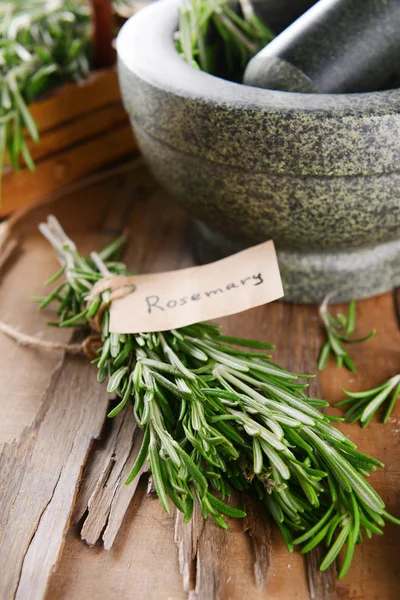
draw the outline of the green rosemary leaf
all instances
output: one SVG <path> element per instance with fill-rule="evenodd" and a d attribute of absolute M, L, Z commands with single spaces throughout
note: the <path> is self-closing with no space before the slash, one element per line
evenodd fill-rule
<path fill-rule="evenodd" d="M 218 335 L 218 341 L 224 342 L 228 344 L 233 344 L 238 346 L 250 348 L 263 350 L 267 350 L 274 349 L 275 345 L 264 342 L 242 338 L 228 336 Z"/>
<path fill-rule="evenodd" d="M 277 524 L 281 532 L 287 548 L 289 552 L 293 552 L 294 548 L 292 540 L 292 538 L 289 531 L 285 526 L 284 524 L 278 521 L 277 520 Z"/>
<path fill-rule="evenodd" d="M 338 555 L 341 549 L 346 541 L 351 529 L 351 522 L 349 519 L 343 527 L 342 530 L 333 544 L 322 562 L 320 566 L 320 570 L 324 571 L 331 565 Z"/>
<path fill-rule="evenodd" d="M 347 542 L 347 546 L 343 563 L 340 570 L 338 577 L 339 580 L 343 579 L 347 574 L 352 562 L 355 550 L 356 544 L 358 540 L 360 533 L 360 517 L 358 508 L 356 500 L 353 494 L 351 497 L 352 501 L 353 515 L 351 526 L 351 530 L 349 534 Z"/>
<path fill-rule="evenodd" d="M 353 333 L 355 329 L 356 319 L 356 304 L 354 300 L 351 300 L 348 307 L 347 323 L 345 331 L 345 335 L 347 336 Z"/>
<path fill-rule="evenodd" d="M 141 358 L 140 363 L 147 366 L 152 367 L 158 371 L 164 372 L 174 376 L 181 377 L 186 377 L 186 374 L 182 372 L 182 370 L 170 364 L 155 360 L 143 358 Z"/>
<path fill-rule="evenodd" d="M 356 371 L 355 366 L 352 360 L 348 354 L 347 354 L 343 356 L 343 364 L 347 367 L 349 371 L 353 373 Z"/>
<path fill-rule="evenodd" d="M 218 516 L 211 515 L 213 519 L 216 523 L 218 525 L 223 529 L 226 530 L 228 530 L 228 526 L 224 519 L 222 517 Z"/>
<path fill-rule="evenodd" d="M 124 378 L 128 370 L 128 367 L 120 367 L 110 378 L 107 387 L 107 392 L 111 394 L 115 392 L 119 387 L 123 378 Z"/>
<path fill-rule="evenodd" d="M 32 158 L 25 140 L 22 136 L 20 146 L 20 152 L 23 160 L 25 164 L 30 171 L 34 171 L 35 169 L 35 165 Z"/>
<path fill-rule="evenodd" d="M 386 511 L 383 511 L 382 513 L 388 521 L 389 521 L 397 525 L 400 525 L 400 519 L 398 519 L 394 517 Z"/>
<path fill-rule="evenodd" d="M 63 275 L 65 271 L 65 267 L 63 265 L 53 276 L 46 280 L 45 284 L 46 286 L 50 285 L 60 278 Z"/>
<path fill-rule="evenodd" d="M 207 482 L 205 478 L 199 469 L 194 462 L 187 453 L 181 450 L 180 455 L 189 473 L 193 480 L 197 483 L 201 497 L 205 496 L 207 489 Z"/>
<path fill-rule="evenodd" d="M 400 394 L 400 382 L 399 382 L 392 395 L 391 400 L 388 405 L 386 412 L 383 419 L 383 423 L 387 423 L 389 419 L 393 409 Z"/>
<path fill-rule="evenodd" d="M 216 75 L 220 75 L 233 80 L 240 81 L 245 67 L 250 58 L 255 54 L 273 38 L 272 31 L 251 11 L 246 11 L 242 16 L 231 10 L 228 0 L 216 0 L 207 2 L 196 0 L 190 0 L 181 4 L 179 19 L 179 29 L 175 36 L 176 47 L 184 60 L 190 65 Z M 221 66 L 221 56 L 224 60 Z"/>
<path fill-rule="evenodd" d="M 150 429 L 148 426 L 145 430 L 144 436 L 141 448 L 135 462 L 129 475 L 125 483 L 127 486 L 136 478 L 140 471 L 147 457 L 149 448 L 150 438 Z"/>
<path fill-rule="evenodd" d="M 318 363 L 318 370 L 322 371 L 326 367 L 331 351 L 331 346 L 329 341 L 327 341 L 322 348 L 319 356 Z"/>
<path fill-rule="evenodd" d="M 70 318 L 60 322 L 60 327 L 67 327 L 74 326 L 78 324 L 80 324 L 82 319 L 86 318 L 88 311 L 88 309 L 84 309 L 84 310 Z"/>
<path fill-rule="evenodd" d="M 324 539 L 328 532 L 330 524 L 329 523 L 320 529 L 319 529 L 315 536 L 301 549 L 301 553 L 304 554 L 309 552 L 314 548 Z"/>
<path fill-rule="evenodd" d="M 261 447 L 260 443 L 257 438 L 258 437 L 253 437 L 253 459 L 254 463 L 253 465 L 254 473 L 259 475 L 262 471 L 263 467 L 263 456 Z"/>
<path fill-rule="evenodd" d="M 121 236 L 116 239 L 107 246 L 100 250 L 98 254 L 103 261 L 107 261 L 113 258 L 118 257 L 120 253 L 122 248 L 126 245 L 127 239 L 125 236 Z"/>
<path fill-rule="evenodd" d="M 361 343 L 369 340 L 373 337 L 374 337 L 377 331 L 374 328 L 370 333 L 360 338 L 348 338 L 347 336 L 342 338 L 343 337 L 339 336 L 341 340 L 342 339 L 347 343 L 353 344 L 354 343 Z"/>
<path fill-rule="evenodd" d="M 109 418 L 113 418 L 123 410 L 131 396 L 133 385 L 132 380 L 130 379 L 122 399 L 120 403 L 111 411 L 108 413 L 107 417 Z"/>
<path fill-rule="evenodd" d="M 176 385 L 160 374 L 153 370 L 152 375 L 157 382 L 163 387 L 165 388 L 173 394 L 178 398 L 180 398 L 183 396 L 191 396 L 190 390 L 186 392 L 182 390 Z"/>
<path fill-rule="evenodd" d="M 150 447 L 149 454 L 151 470 L 156 491 L 161 504 L 168 515 L 170 513 L 170 509 L 168 499 L 163 480 L 161 468 L 160 463 L 160 458 L 157 450 L 154 444 L 150 441 Z"/>
<path fill-rule="evenodd" d="M 43 310 L 45 308 L 52 302 L 57 299 L 58 299 L 60 293 L 65 287 L 67 285 L 66 282 L 62 282 L 41 302 L 39 306 L 39 310 Z"/>
<path fill-rule="evenodd" d="M 243 518 L 247 515 L 245 512 L 239 509 L 230 506 L 226 504 L 217 498 L 213 495 L 207 492 L 207 498 L 210 503 L 213 507 L 215 509 L 220 513 L 227 516 L 234 518 Z"/>
<path fill-rule="evenodd" d="M 186 502 L 186 509 L 184 515 L 184 524 L 188 523 L 191 519 L 193 514 L 194 504 L 193 499 L 189 497 L 187 497 Z"/>

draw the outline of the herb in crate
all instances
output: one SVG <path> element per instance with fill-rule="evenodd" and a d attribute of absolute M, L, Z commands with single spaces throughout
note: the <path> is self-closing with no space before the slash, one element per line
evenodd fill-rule
<path fill-rule="evenodd" d="M 65 81 L 78 81 L 87 76 L 89 71 L 90 37 L 90 11 L 88 7 L 73 0 L 56 0 L 51 2 L 40 0 L 18 0 L 14 2 L 0 2 L 0 177 L 2 172 L 6 154 L 9 163 L 15 170 L 19 170 L 21 158 L 30 170 L 34 168 L 24 133 L 25 128 L 31 139 L 38 142 L 39 136 L 37 127 L 29 111 L 28 105 L 40 95 L 53 89 Z"/>

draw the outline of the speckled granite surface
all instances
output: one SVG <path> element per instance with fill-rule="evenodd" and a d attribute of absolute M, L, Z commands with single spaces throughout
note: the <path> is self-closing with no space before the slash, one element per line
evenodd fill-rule
<path fill-rule="evenodd" d="M 311 302 L 319 300 L 324 290 L 338 288 L 349 290 L 349 295 L 359 297 L 380 292 L 400 284 L 400 90 L 366 94 L 329 96 L 268 91 L 231 83 L 192 69 L 176 53 L 172 40 L 177 21 L 178 0 L 162 0 L 141 12 L 125 25 L 118 38 L 119 74 L 123 98 L 144 156 L 160 183 L 195 216 L 224 234 L 225 254 L 230 251 L 229 239 L 242 240 L 245 245 L 273 238 L 281 256 L 281 266 L 288 299 Z M 222 250 L 213 237 L 206 242 L 215 255 Z"/>

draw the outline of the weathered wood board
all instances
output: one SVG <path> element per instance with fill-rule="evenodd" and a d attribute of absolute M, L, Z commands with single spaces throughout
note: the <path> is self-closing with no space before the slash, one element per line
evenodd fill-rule
<path fill-rule="evenodd" d="M 197 517 L 191 525 L 183 526 L 181 520 L 164 514 L 154 494 L 148 494 L 145 474 L 136 489 L 123 486 L 124 478 L 137 450 L 138 431 L 126 415 L 107 423 L 108 398 L 104 387 L 96 384 L 94 368 L 83 358 L 51 354 L 17 346 L 12 340 L 0 336 L 0 418 L 0 598 L 79 600 L 83 598 L 178 600 L 197 595 L 200 600 L 227 599 L 318 600 L 394 600 L 400 597 L 400 530 L 388 523 L 384 537 L 376 537 L 359 547 L 350 574 L 340 583 L 335 582 L 335 568 L 322 575 L 317 569 L 319 551 L 306 560 L 298 553 L 288 554 L 277 529 L 271 525 L 261 506 L 251 498 L 235 498 L 236 503 L 245 505 L 248 515 L 242 522 L 231 522 L 228 533 Z M 188 217 L 160 192 L 143 168 L 121 169 L 108 178 L 39 207 L 10 227 L 21 244 L 0 271 L 0 318 L 27 333 L 50 339 L 68 340 L 70 334 L 45 327 L 46 316 L 37 313 L 36 306 L 28 302 L 29 295 L 43 293 L 43 281 L 57 268 L 55 257 L 36 231 L 36 224 L 50 212 L 55 213 L 83 250 L 101 247 L 127 227 L 131 233 L 125 259 L 136 272 L 156 272 L 189 266 L 194 263 L 190 252 Z M 388 294 L 358 303 L 358 333 L 377 327 L 379 333 L 372 341 L 352 348 L 358 371 L 355 376 L 331 366 L 311 383 L 312 392 L 333 402 L 341 399 L 341 387 L 365 389 L 400 371 L 399 294 Z M 289 305 L 277 302 L 223 320 L 224 331 L 271 341 L 277 345 L 275 358 L 291 370 L 314 372 L 322 336 L 316 307 Z M 400 517 L 400 402 L 386 427 L 375 421 L 365 431 L 354 425 L 341 426 L 362 449 L 380 458 L 387 467 L 370 477 L 393 514 Z"/>

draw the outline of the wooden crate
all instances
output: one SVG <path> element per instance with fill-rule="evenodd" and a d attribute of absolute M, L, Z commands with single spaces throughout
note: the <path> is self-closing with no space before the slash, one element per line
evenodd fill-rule
<path fill-rule="evenodd" d="M 2 181 L 2 201 L 0 211 L 0 216 L 4 216 L 19 208 L 33 203 L 59 189 L 110 164 L 129 156 L 137 149 L 128 118 L 122 105 L 118 83 L 116 69 L 106 69 L 94 73 L 85 81 L 78 84 L 66 84 L 45 99 L 30 106 L 31 113 L 38 125 L 40 136 L 40 143 L 27 142 L 37 169 L 32 173 L 24 166 L 20 172 L 15 172 L 6 165 Z"/>

